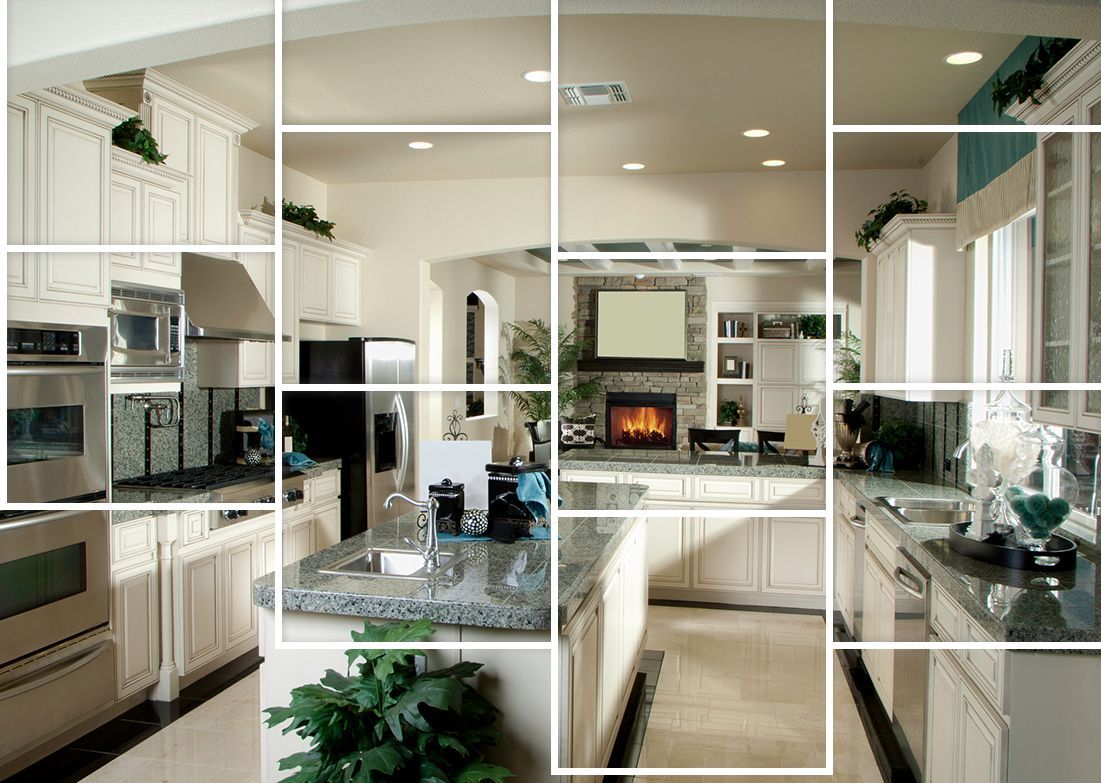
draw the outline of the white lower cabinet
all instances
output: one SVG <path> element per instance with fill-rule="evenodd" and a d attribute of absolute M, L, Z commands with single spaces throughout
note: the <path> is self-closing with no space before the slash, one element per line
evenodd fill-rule
<path fill-rule="evenodd" d="M 834 564 L 834 608 L 842 615 L 849 630 L 855 628 L 855 589 L 856 583 L 855 564 L 856 538 L 854 529 L 848 521 L 839 514 L 835 513 L 834 520 L 835 557 Z"/>
<path fill-rule="evenodd" d="M 182 555 L 179 562 L 180 589 L 178 594 L 182 604 L 180 615 L 183 623 L 176 640 L 179 648 L 177 660 L 182 676 L 216 657 L 223 649 L 221 598 L 223 594 L 222 577 L 223 560 L 220 548 L 210 548 Z"/>
<path fill-rule="evenodd" d="M 113 625 L 115 633 L 118 697 L 124 698 L 151 685 L 157 680 L 159 664 L 159 595 L 156 562 L 149 563 L 112 574 L 113 601 Z"/>
<path fill-rule="evenodd" d="M 227 544 L 224 551 L 225 565 L 225 596 L 224 600 L 226 636 L 226 648 L 231 648 L 257 634 L 258 630 L 257 613 L 252 601 L 252 582 L 257 570 L 257 536 L 250 536 L 231 544 Z"/>
<path fill-rule="evenodd" d="M 563 738 L 567 746 L 564 766 L 579 768 L 603 767 L 607 764 L 636 672 L 638 657 L 644 644 L 647 600 L 646 577 L 648 525 L 638 521 L 626 538 L 612 562 L 601 575 L 576 614 L 565 627 L 561 636 L 563 667 L 568 679 L 563 688 L 568 707 L 562 711 Z M 597 783 L 602 777 L 574 776 L 570 780 Z"/>
<path fill-rule="evenodd" d="M 688 567 L 689 536 L 691 529 L 690 521 L 686 517 L 672 516 L 668 517 L 650 517 L 646 519 L 647 533 L 647 559 L 650 584 L 675 587 L 688 587 L 690 583 Z"/>
<path fill-rule="evenodd" d="M 929 657 L 926 762 L 926 783 L 1003 783 L 1006 779 L 1006 767 L 1008 731 L 1006 723 L 988 704 L 970 682 L 949 651 L 933 650 Z"/>
<path fill-rule="evenodd" d="M 765 550 L 764 569 L 761 589 L 765 592 L 823 595 L 824 576 L 824 520 L 809 518 L 764 518 L 763 523 L 763 534 Z"/>
<path fill-rule="evenodd" d="M 873 642 L 892 642 L 893 638 L 895 589 L 892 576 L 887 573 L 871 551 L 866 548 L 864 559 L 863 584 L 863 617 L 862 641 Z M 862 659 L 882 703 L 890 716 L 893 704 L 893 650 L 869 649 L 862 652 Z"/>
<path fill-rule="evenodd" d="M 314 538 L 314 550 L 318 551 L 328 548 L 340 542 L 341 538 L 341 518 L 339 501 L 315 506 L 313 512 Z"/>
<path fill-rule="evenodd" d="M 758 520 L 754 518 L 723 519 L 719 518 L 693 518 L 691 522 L 695 531 L 692 587 L 704 590 L 755 590 L 757 586 L 757 536 Z"/>

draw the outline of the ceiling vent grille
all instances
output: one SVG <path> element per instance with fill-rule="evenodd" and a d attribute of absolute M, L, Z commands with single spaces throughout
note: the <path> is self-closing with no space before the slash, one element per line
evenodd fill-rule
<path fill-rule="evenodd" d="M 569 106 L 590 106 L 628 103 L 632 101 L 629 91 L 625 82 L 617 81 L 615 82 L 575 84 L 559 85 L 559 93 L 564 103 Z"/>

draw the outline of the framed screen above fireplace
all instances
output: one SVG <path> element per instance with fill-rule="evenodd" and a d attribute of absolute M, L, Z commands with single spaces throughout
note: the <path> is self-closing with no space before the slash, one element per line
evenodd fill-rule
<path fill-rule="evenodd" d="M 685 291 L 601 290 L 596 292 L 596 333 L 595 358 L 686 359 L 687 295 Z"/>

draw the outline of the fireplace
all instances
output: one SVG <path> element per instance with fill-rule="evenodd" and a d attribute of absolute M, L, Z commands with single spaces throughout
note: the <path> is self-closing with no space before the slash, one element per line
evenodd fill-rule
<path fill-rule="evenodd" d="M 638 393 L 615 393 L 609 392 L 606 399 L 605 429 L 608 448 L 676 449 L 676 394 Z"/>

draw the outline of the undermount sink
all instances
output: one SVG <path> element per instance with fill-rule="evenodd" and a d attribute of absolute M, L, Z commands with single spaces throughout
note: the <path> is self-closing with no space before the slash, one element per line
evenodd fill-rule
<path fill-rule="evenodd" d="M 930 498 L 912 498 L 878 497 L 877 502 L 884 507 L 903 523 L 933 525 L 948 525 L 971 521 L 977 508 L 977 502 L 969 500 L 957 500 Z"/>
<path fill-rule="evenodd" d="M 337 575 L 372 576 L 411 579 L 426 581 L 450 571 L 463 560 L 466 556 L 444 551 L 439 552 L 440 567 L 429 571 L 426 567 L 423 556 L 419 552 L 400 549 L 367 548 L 318 570 L 322 573 Z"/>

